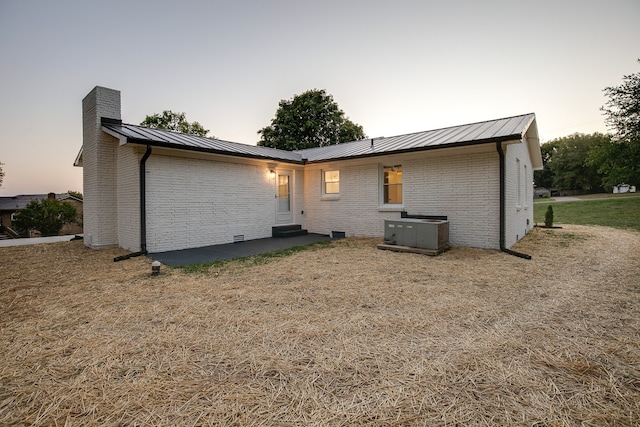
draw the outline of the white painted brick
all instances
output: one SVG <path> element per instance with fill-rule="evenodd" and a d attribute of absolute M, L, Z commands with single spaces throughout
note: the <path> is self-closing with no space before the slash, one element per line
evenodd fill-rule
<path fill-rule="evenodd" d="M 267 165 L 248 165 L 198 159 L 180 158 L 152 154 L 147 161 L 147 209 L 148 213 L 147 230 L 147 250 L 155 252 L 228 243 L 232 243 L 235 235 L 244 235 L 246 240 L 262 238 L 271 236 L 271 228 L 275 223 L 275 182 L 269 179 Z"/>
<path fill-rule="evenodd" d="M 495 149 L 467 155 L 457 151 L 448 155 L 425 153 L 416 154 L 401 161 L 393 161 L 393 164 L 403 164 L 403 189 L 404 209 L 411 214 L 436 215 L 447 215 L 450 222 L 450 242 L 455 245 L 485 248 L 499 248 L 499 166 L 497 153 Z M 346 232 L 348 236 L 363 236 L 382 237 L 384 232 L 384 219 L 399 219 L 400 212 L 387 212 L 379 210 L 380 174 L 380 164 L 378 159 L 372 159 L 370 164 L 350 166 L 348 162 L 333 164 L 330 169 L 340 169 L 340 199 L 328 201 L 321 198 L 321 170 L 309 167 L 305 173 L 305 205 L 308 212 L 306 226 L 311 232 L 328 233 L 333 230 Z"/>
<path fill-rule="evenodd" d="M 84 227 L 85 245 L 94 248 L 112 247 L 118 245 L 117 206 L 116 182 L 117 178 L 116 168 L 118 140 L 102 132 L 100 122 L 102 117 L 120 119 L 120 92 L 102 87 L 95 87 L 83 100 L 83 159 Z"/>

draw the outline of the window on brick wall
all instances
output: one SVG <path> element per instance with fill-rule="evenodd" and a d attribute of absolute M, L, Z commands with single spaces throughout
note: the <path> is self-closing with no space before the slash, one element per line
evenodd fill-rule
<path fill-rule="evenodd" d="M 340 172 L 337 170 L 323 170 L 322 174 L 323 180 L 323 186 L 322 195 L 336 195 L 340 193 Z"/>
<path fill-rule="evenodd" d="M 521 169 L 521 164 L 520 159 L 516 159 L 516 167 L 517 183 L 516 181 L 517 187 L 517 193 L 516 206 L 519 210 L 520 209 L 522 205 L 522 185 L 523 183 Z"/>
<path fill-rule="evenodd" d="M 403 200 L 403 174 L 401 165 L 396 165 L 392 166 L 383 166 L 383 177 L 382 200 L 383 204 L 402 204 Z"/>
<path fill-rule="evenodd" d="M 524 183 L 523 181 L 524 189 L 524 199 L 523 203 L 526 210 L 528 207 L 528 203 L 530 191 L 532 179 L 529 178 L 528 173 L 527 165 L 524 165 Z"/>

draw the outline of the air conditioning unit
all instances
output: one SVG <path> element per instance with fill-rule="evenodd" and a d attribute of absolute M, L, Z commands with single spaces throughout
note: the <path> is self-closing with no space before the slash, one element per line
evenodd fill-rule
<path fill-rule="evenodd" d="M 422 248 L 426 249 L 439 250 L 448 248 L 449 244 L 449 221 L 443 220 L 429 219 L 404 218 L 399 220 L 385 220 L 384 243 L 389 245 L 393 245 Z"/>

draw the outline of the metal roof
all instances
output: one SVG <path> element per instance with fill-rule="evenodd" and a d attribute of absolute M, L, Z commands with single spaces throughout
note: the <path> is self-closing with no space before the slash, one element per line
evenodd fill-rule
<path fill-rule="evenodd" d="M 168 131 L 121 123 L 117 121 L 103 119 L 102 128 L 115 136 L 126 138 L 127 142 L 132 143 L 202 152 L 252 158 L 282 161 L 292 163 L 303 163 L 301 155 L 295 152 L 226 141 L 210 138 Z"/>
<path fill-rule="evenodd" d="M 128 143 L 140 144 L 202 152 L 303 164 L 309 162 L 319 162 L 425 150 L 521 139 L 535 120 L 535 115 L 531 113 L 523 115 L 402 135 L 397 136 L 369 139 L 295 151 L 288 151 L 265 147 L 238 143 L 127 124 L 112 120 L 103 119 L 102 126 L 104 130 L 117 137 L 125 138 Z"/>
<path fill-rule="evenodd" d="M 421 132 L 389 137 L 369 139 L 334 145 L 303 150 L 298 151 L 309 162 L 314 162 L 381 155 L 386 154 L 407 152 L 450 147 L 520 139 L 535 119 L 535 115 L 533 113 L 523 115 Z"/>

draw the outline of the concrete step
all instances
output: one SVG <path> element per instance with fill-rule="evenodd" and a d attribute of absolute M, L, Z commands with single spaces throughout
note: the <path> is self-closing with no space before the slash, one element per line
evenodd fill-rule
<path fill-rule="evenodd" d="M 282 226 L 272 226 L 272 237 L 290 237 L 304 235 L 308 234 L 308 231 L 306 229 L 302 229 L 301 225 L 286 225 Z"/>

